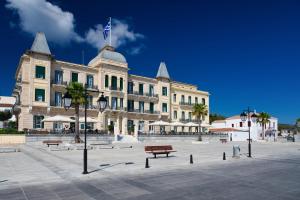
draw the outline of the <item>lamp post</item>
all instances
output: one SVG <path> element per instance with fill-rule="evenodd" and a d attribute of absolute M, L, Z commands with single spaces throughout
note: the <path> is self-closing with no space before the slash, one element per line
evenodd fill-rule
<path fill-rule="evenodd" d="M 82 174 L 88 174 L 87 167 L 87 131 L 86 127 L 87 123 L 87 93 L 88 91 L 86 86 L 84 90 L 85 105 L 84 109 L 85 119 L 84 133 L 85 137 L 84 142 L 83 161 L 83 170 Z M 101 113 L 106 109 L 107 105 L 107 100 L 104 96 L 102 91 L 101 93 L 102 93 L 100 97 L 99 97 L 97 101 L 99 108 L 99 110 Z M 66 92 L 63 97 L 64 106 L 67 111 L 71 106 L 72 104 L 72 95 L 68 92 Z"/>
<path fill-rule="evenodd" d="M 243 111 L 240 115 L 241 120 L 244 122 L 247 120 L 248 120 L 248 132 L 249 136 L 248 141 L 248 157 L 251 157 L 251 141 L 250 143 L 251 139 L 250 133 L 251 121 L 254 122 L 252 123 L 256 122 L 257 118 L 257 116 L 254 112 L 253 110 L 252 112 L 248 106 L 248 109 Z M 252 115 L 250 114 L 253 113 Z"/>

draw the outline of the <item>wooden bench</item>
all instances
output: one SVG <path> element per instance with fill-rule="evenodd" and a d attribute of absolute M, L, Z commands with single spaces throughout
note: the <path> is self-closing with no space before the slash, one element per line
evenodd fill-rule
<path fill-rule="evenodd" d="M 57 146 L 63 142 L 60 140 L 46 140 L 42 142 L 47 145 L 49 147 L 51 145 L 56 145 Z"/>
<path fill-rule="evenodd" d="M 171 145 L 161 145 L 159 146 L 145 146 L 145 151 L 146 153 L 150 153 L 154 155 L 154 158 L 156 158 L 156 155 L 159 154 L 166 154 L 166 157 L 168 157 L 169 153 L 173 152 L 177 152 L 174 150 L 173 149 Z"/>
<path fill-rule="evenodd" d="M 222 138 L 220 139 L 221 143 L 227 143 L 227 139 L 226 138 Z"/>

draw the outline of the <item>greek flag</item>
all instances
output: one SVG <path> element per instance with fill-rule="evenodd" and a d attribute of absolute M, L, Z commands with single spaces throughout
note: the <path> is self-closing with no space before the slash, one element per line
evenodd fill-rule
<path fill-rule="evenodd" d="M 109 21 L 107 25 L 105 27 L 103 33 L 103 34 L 105 41 L 108 36 L 109 31 L 111 31 L 111 21 Z"/>

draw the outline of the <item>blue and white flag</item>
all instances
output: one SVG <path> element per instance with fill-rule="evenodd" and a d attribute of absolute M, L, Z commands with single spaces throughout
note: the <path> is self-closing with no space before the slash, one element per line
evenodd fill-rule
<path fill-rule="evenodd" d="M 103 34 L 105 41 L 108 36 L 109 31 L 111 31 L 111 21 L 109 21 L 107 25 L 105 27 L 103 31 Z"/>

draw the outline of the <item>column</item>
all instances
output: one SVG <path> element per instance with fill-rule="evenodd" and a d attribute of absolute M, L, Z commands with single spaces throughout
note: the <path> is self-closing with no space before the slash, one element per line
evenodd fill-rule
<path fill-rule="evenodd" d="M 127 135 L 128 133 L 128 128 L 127 124 L 128 122 L 128 118 L 127 117 L 123 117 L 122 120 L 122 134 Z"/>
<path fill-rule="evenodd" d="M 116 119 L 116 121 L 114 125 L 114 132 L 115 136 L 116 134 L 120 134 L 120 127 L 119 129 L 120 125 L 120 120 L 118 116 Z"/>
<path fill-rule="evenodd" d="M 134 126 L 135 124 L 134 129 L 134 137 L 136 137 L 137 139 L 138 133 L 138 129 L 139 121 L 138 120 L 134 120 Z"/>

